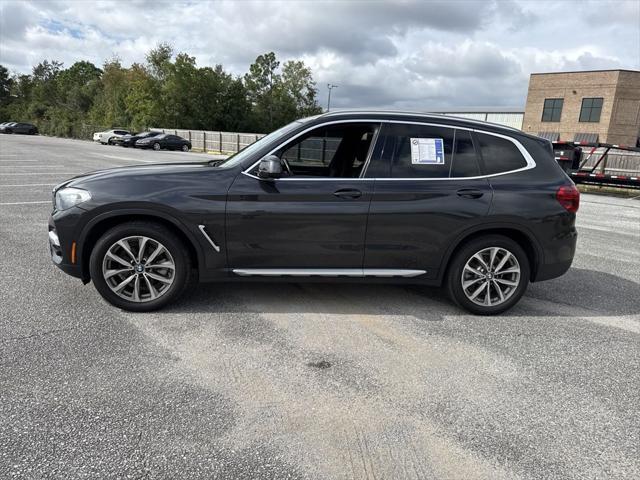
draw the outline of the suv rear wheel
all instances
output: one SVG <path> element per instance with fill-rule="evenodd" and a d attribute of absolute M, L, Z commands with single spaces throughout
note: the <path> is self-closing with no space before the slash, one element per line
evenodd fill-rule
<path fill-rule="evenodd" d="M 489 235 L 471 240 L 457 252 L 450 265 L 447 278 L 447 288 L 450 296 L 458 305 L 475 314 L 484 315 L 500 314 L 515 305 L 524 293 L 528 285 L 530 274 L 530 268 L 527 255 L 519 244 L 510 238 L 499 235 Z"/>
<path fill-rule="evenodd" d="M 131 222 L 119 225 L 106 232 L 97 242 L 90 256 L 90 274 L 96 288 L 105 300 L 117 307 L 132 311 L 151 311 L 160 308 L 174 300 L 182 293 L 190 276 L 190 263 L 185 247 L 175 235 L 163 226 L 152 222 Z"/>
<path fill-rule="evenodd" d="M 161 147 L 160 143 L 156 142 L 153 144 L 153 148 L 155 151 L 159 151 L 161 148 Z"/>

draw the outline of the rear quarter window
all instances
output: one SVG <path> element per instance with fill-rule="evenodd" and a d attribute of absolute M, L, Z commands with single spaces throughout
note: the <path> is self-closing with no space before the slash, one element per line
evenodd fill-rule
<path fill-rule="evenodd" d="M 513 142 L 507 139 L 491 135 L 477 132 L 478 146 L 484 163 L 485 173 L 489 175 L 517 170 L 527 166 L 527 162 L 518 148 Z"/>

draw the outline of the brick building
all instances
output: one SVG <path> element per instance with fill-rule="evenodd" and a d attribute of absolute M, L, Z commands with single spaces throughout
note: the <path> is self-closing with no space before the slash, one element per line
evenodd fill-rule
<path fill-rule="evenodd" d="M 594 71 L 531 74 L 522 129 L 526 132 L 539 135 L 551 140 L 584 141 L 620 144 L 636 146 L 640 140 L 640 71 L 622 70 L 602 70 Z"/>

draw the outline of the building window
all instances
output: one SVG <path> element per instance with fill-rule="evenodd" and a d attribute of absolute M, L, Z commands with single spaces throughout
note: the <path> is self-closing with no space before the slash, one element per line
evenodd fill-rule
<path fill-rule="evenodd" d="M 554 99 L 545 99 L 542 117 L 542 122 L 558 122 L 560 121 L 563 104 L 563 98 L 556 98 Z"/>
<path fill-rule="evenodd" d="M 583 98 L 582 103 L 579 119 L 580 122 L 591 122 L 596 123 L 600 121 L 600 117 L 603 103 L 603 98 Z"/>

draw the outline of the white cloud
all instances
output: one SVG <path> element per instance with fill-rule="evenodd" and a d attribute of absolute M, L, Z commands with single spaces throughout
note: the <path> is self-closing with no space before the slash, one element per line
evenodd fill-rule
<path fill-rule="evenodd" d="M 609 68 L 640 68 L 640 1 L 547 2 L 506 0 L 480 1 L 469 0 L 449 1 L 341 2 L 333 1 L 299 2 L 214 2 L 180 1 L 168 3 L 142 0 L 92 2 L 59 0 L 22 2 L 6 1 L 0 4 L 0 62 L 16 72 L 29 72 L 32 66 L 45 58 L 61 60 L 68 66 L 78 60 L 90 60 L 98 65 L 115 54 L 126 64 L 144 61 L 144 53 L 163 40 L 196 57 L 200 65 L 222 64 L 233 73 L 242 74 L 257 55 L 273 49 L 281 60 L 303 58 L 312 68 L 319 87 L 321 103 L 325 101 L 327 82 L 341 85 L 333 94 L 336 107 L 387 107 L 425 109 L 447 106 L 524 105 L 529 72 Z"/>

